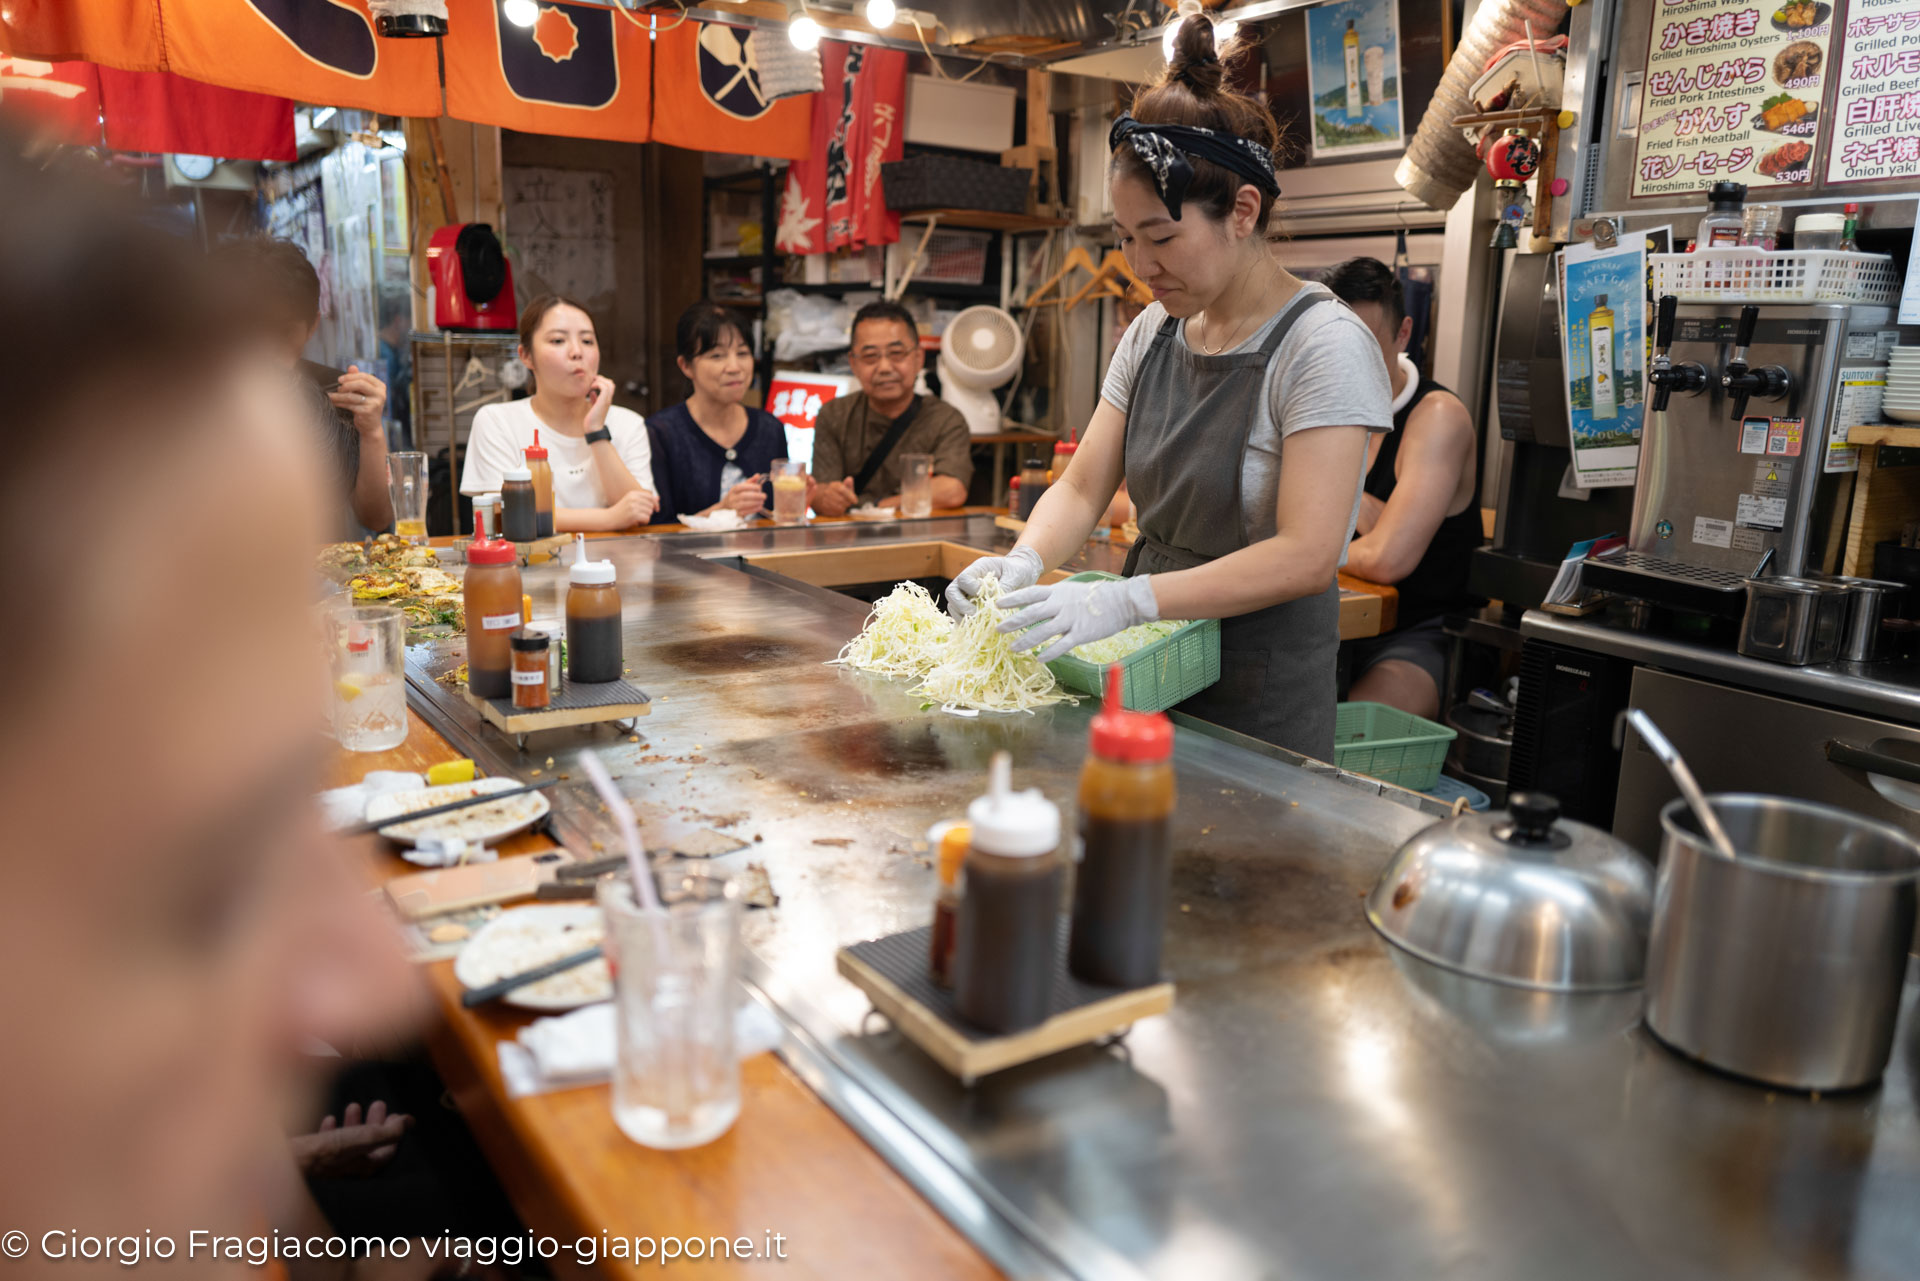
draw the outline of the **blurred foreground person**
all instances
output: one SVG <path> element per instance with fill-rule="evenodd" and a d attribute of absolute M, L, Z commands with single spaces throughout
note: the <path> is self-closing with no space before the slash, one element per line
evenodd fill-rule
<path fill-rule="evenodd" d="M 412 978 L 341 846 L 320 836 L 314 809 L 324 685 L 310 589 L 313 551 L 324 530 L 323 470 L 296 390 L 242 338 L 190 247 L 146 227 L 86 175 L 65 175 L 26 163 L 0 128 L 0 447 L 8 461 L 0 525 L 9 553 L 9 648 L 32 672 L 14 686 L 0 759 L 6 893 L 0 897 L 0 1205 L 30 1248 L 5 1266 L 9 1278 L 124 1273 L 123 1261 L 47 1258 L 64 1233 L 172 1238 L 181 1275 L 277 1273 L 186 1256 L 191 1232 L 254 1236 L 312 1220 L 286 1144 L 286 1128 L 317 1109 L 299 1054 L 317 1038 L 342 1049 L 396 1036 L 415 1010 Z M 291 1277 L 347 1275 L 336 1263 L 288 1266 Z M 85 476 L 86 502 L 75 503 L 74 478 Z"/>

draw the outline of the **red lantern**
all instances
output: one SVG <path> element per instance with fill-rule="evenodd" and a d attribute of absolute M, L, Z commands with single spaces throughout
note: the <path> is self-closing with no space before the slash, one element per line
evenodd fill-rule
<path fill-rule="evenodd" d="M 1487 154 L 1486 162 L 1488 170 L 1497 181 L 1523 182 L 1532 177 L 1538 169 L 1540 158 L 1540 145 L 1523 130 L 1514 129 L 1508 131 L 1492 145 Z"/>

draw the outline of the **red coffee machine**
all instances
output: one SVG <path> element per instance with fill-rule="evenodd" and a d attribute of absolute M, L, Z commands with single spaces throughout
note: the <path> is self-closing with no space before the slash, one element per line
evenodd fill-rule
<path fill-rule="evenodd" d="M 439 329 L 458 331 L 513 331 L 518 326 L 511 267 L 499 241 L 489 224 L 469 223 L 444 226 L 433 233 L 427 251 L 431 283 L 435 286 L 435 323 Z"/>

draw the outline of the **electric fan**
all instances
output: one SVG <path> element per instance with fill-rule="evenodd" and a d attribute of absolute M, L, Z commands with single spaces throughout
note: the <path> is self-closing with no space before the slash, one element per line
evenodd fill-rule
<path fill-rule="evenodd" d="M 963 309 L 948 325 L 942 337 L 938 365 L 942 398 L 966 418 L 972 435 L 994 434 L 1002 429 L 1002 414 L 993 390 L 1011 378 L 1018 369 L 1023 353 L 1023 336 L 1019 325 L 1008 312 L 993 306 L 979 305 Z"/>

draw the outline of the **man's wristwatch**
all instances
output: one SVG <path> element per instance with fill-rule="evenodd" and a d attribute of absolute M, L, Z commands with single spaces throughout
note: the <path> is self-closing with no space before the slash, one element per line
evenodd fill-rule
<path fill-rule="evenodd" d="M 604 426 L 602 428 L 586 433 L 584 439 L 589 444 L 611 441 L 611 430 Z"/>

